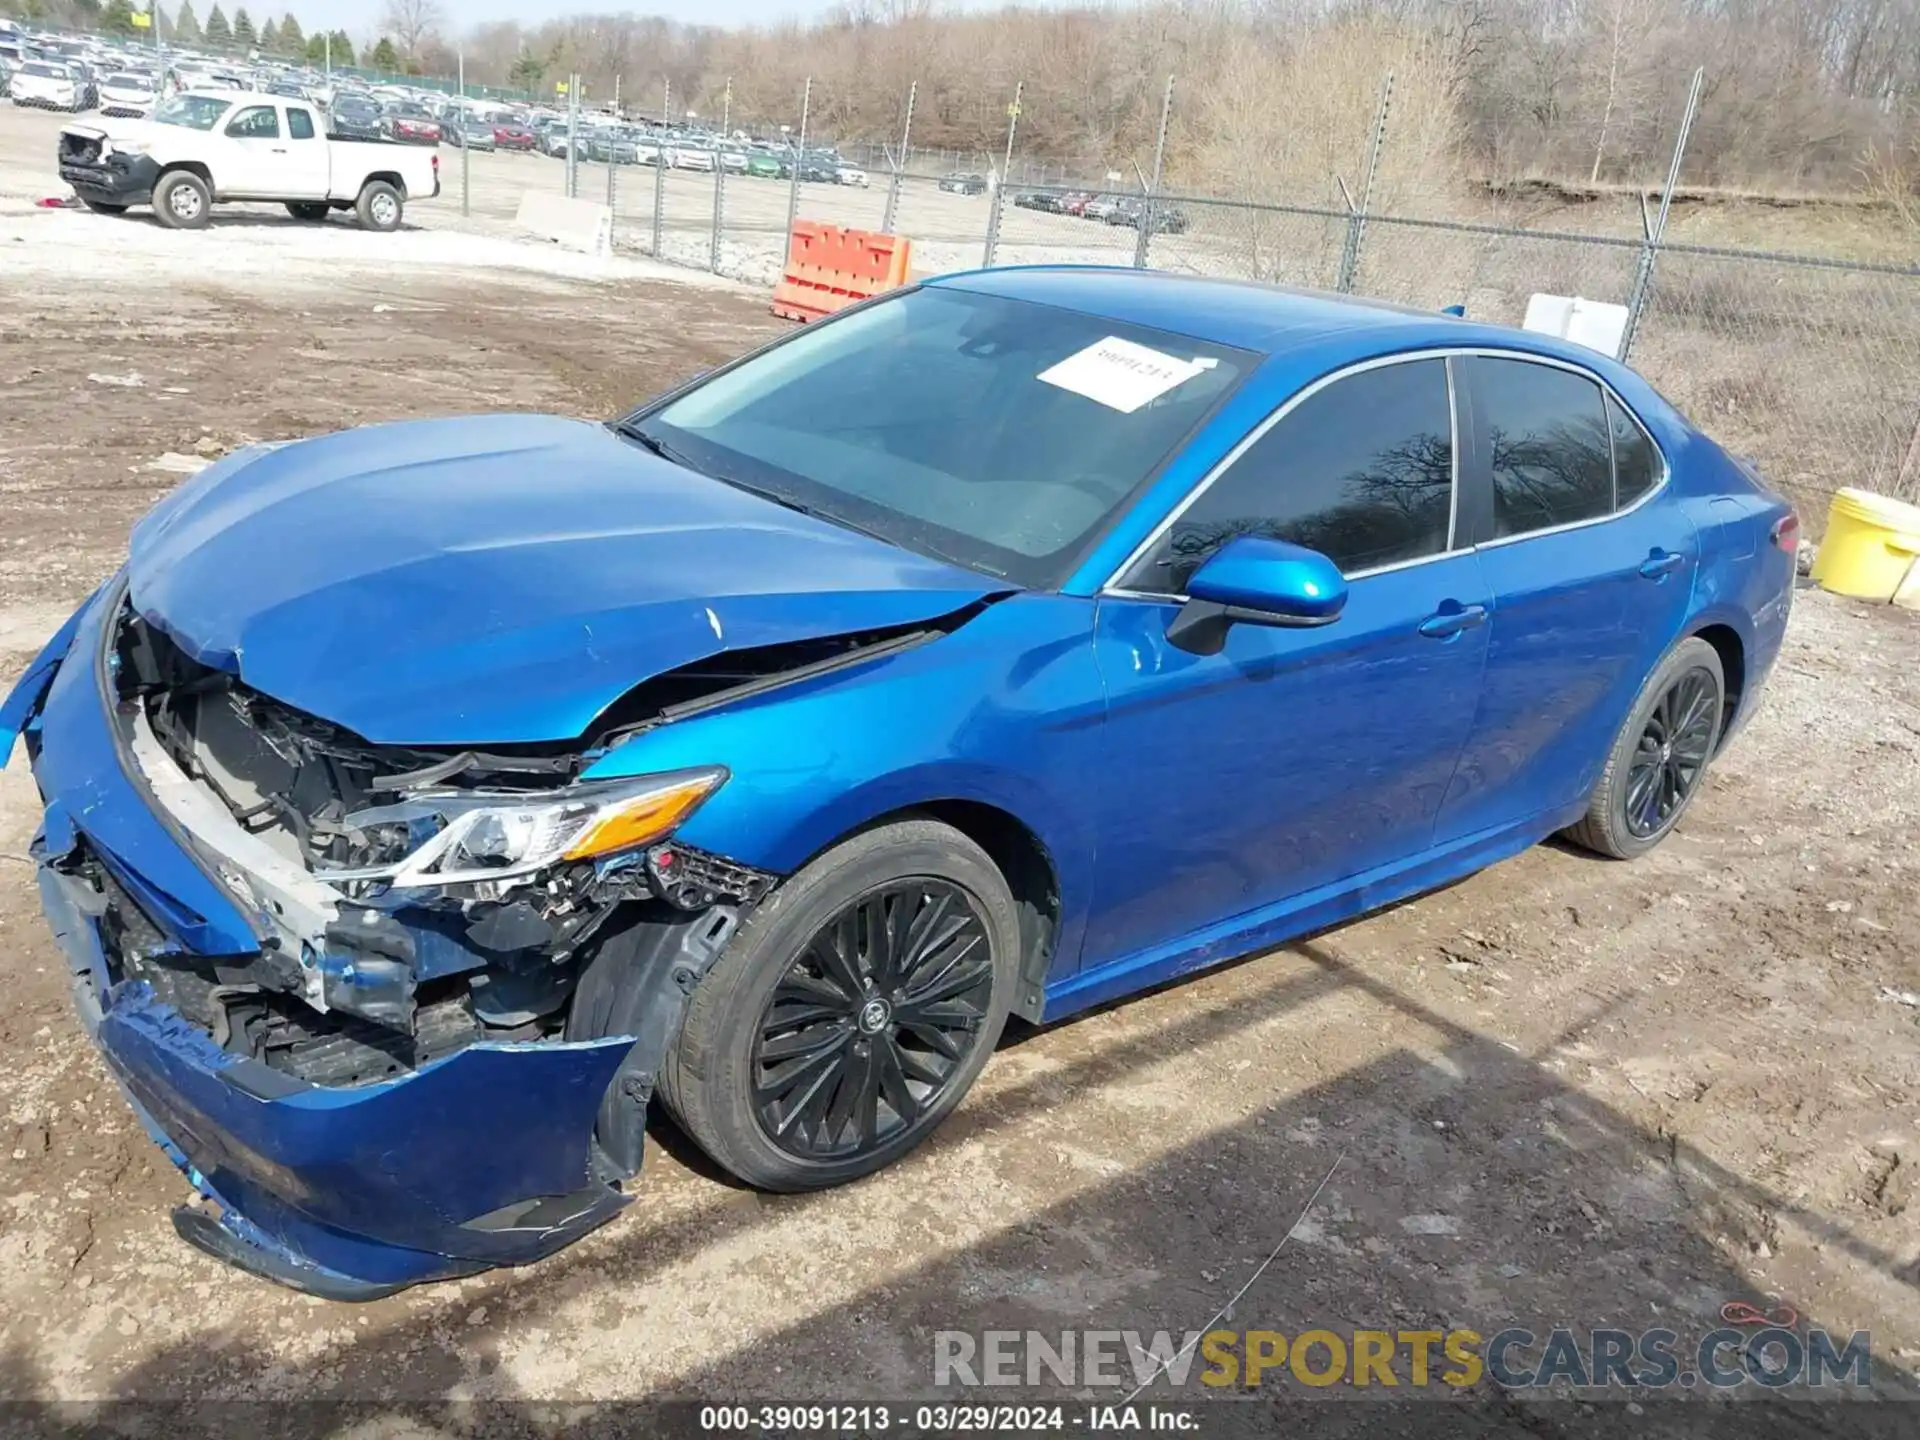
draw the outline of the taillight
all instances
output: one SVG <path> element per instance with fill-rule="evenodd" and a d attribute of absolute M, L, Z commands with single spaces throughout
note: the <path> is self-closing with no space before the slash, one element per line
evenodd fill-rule
<path fill-rule="evenodd" d="M 1777 521 L 1772 530 L 1772 542 L 1777 549 L 1789 553 L 1797 553 L 1799 538 L 1799 521 L 1796 513 L 1790 511 Z"/>

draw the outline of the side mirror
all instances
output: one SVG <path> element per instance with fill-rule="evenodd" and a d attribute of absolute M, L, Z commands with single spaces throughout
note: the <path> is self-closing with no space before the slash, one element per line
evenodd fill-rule
<path fill-rule="evenodd" d="M 1348 593 L 1345 579 L 1333 561 L 1323 554 L 1279 540 L 1245 535 L 1227 542 L 1194 572 L 1187 584 L 1189 598 L 1167 629 L 1168 640 L 1175 646 L 1203 656 L 1220 652 L 1229 628 L 1236 623 L 1295 628 L 1320 626 L 1334 622 L 1344 609 Z"/>

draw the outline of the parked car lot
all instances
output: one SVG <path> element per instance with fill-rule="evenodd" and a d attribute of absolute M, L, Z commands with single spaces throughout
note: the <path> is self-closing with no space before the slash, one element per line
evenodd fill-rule
<path fill-rule="evenodd" d="M 83 1398 L 577 1401 L 658 1393 L 738 1395 L 770 1375 L 791 1395 L 895 1394 L 928 1384 L 931 1334 L 944 1328 L 1200 1327 L 1291 1237 L 1239 1303 L 1236 1321 L 1292 1333 L 1332 1323 L 1506 1322 L 1572 1314 L 1642 1327 L 1649 1315 L 1709 1327 L 1728 1298 L 1788 1297 L 1809 1324 L 1871 1330 L 1884 1386 L 1911 1370 L 1911 1226 L 1898 1181 L 1920 1029 L 1890 991 L 1920 992 L 1911 949 L 1920 650 L 1906 616 L 1801 593 L 1767 700 L 1669 842 L 1632 867 L 1549 846 L 1393 911 L 1002 1047 L 950 1127 L 908 1163 L 858 1186 L 805 1199 L 762 1198 L 721 1185 L 661 1123 L 640 1202 L 619 1221 L 553 1261 L 341 1312 L 243 1281 L 178 1247 L 167 1217 L 188 1187 L 155 1153 L 81 1036 L 24 862 L 0 857 L 0 941 L 12 1219 L 0 1262 L 9 1302 L 0 1326 L 16 1393 Z M 182 249 L 127 245 L 125 223 L 26 208 L 51 182 L 51 139 L 66 117 L 0 111 L 0 177 L 8 250 L 9 313 L 36 338 L 0 409 L 0 464 L 11 502 L 0 562 L 0 677 L 9 680 L 63 615 L 112 572 L 132 521 L 176 480 L 145 468 L 161 449 L 295 437 L 377 420 L 529 407 L 600 417 L 779 333 L 764 298 L 669 285 L 570 281 L 531 271 L 389 268 L 276 248 L 308 233 L 289 223 L 221 225 Z M 0 776 L 0 856 L 25 857 L 39 805 L 17 758 Z M 550 162 L 507 154 L 474 157 L 495 214 Z M 712 176 L 664 177 L 691 226 Z M 928 214 L 977 234 L 978 202 L 947 195 Z M 761 185 L 771 234 L 785 217 L 782 188 Z M 420 225 L 453 224 L 446 200 L 418 208 Z M 143 385 L 110 389 L 87 378 L 139 370 Z M 1112 232 L 1042 215 L 1031 222 L 1102 237 Z M 89 304 L 73 306 L 75 266 L 85 266 Z"/>

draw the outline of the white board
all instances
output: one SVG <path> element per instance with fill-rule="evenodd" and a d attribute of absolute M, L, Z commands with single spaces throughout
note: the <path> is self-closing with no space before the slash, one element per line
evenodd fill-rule
<path fill-rule="evenodd" d="M 1626 328 L 1628 311 L 1625 305 L 1573 297 L 1536 293 L 1530 297 L 1523 323 L 1523 329 L 1569 340 L 1610 356 L 1616 356 Z"/>

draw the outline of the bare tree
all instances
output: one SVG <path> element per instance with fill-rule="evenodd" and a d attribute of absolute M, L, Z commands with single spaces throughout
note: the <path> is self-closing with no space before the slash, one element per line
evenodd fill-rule
<path fill-rule="evenodd" d="M 423 41 L 445 24 L 445 12 L 437 0 L 386 0 L 381 27 L 383 33 L 392 35 L 406 60 L 416 60 L 420 58 Z"/>

